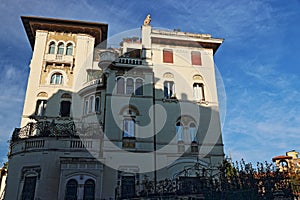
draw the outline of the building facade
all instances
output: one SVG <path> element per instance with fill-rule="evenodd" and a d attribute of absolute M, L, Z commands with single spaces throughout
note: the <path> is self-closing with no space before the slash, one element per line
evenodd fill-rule
<path fill-rule="evenodd" d="M 272 161 L 275 162 L 276 167 L 277 167 L 280 172 L 284 172 L 299 173 L 300 167 L 300 159 L 298 156 L 299 154 L 300 153 L 294 150 L 292 150 L 287 152 L 286 151 L 286 155 L 280 155 L 272 158 Z"/>
<path fill-rule="evenodd" d="M 167 178 L 174 179 L 184 176 L 196 176 L 197 173 L 183 174 L 184 170 L 196 164 L 199 169 L 207 169 L 212 176 L 217 173 L 217 166 L 222 162 L 224 157 L 213 56 L 223 41 L 208 34 L 197 34 L 175 31 L 157 30 L 150 25 L 150 16 L 148 16 L 141 28 L 141 36 L 122 39 L 119 48 L 107 48 L 107 24 L 36 17 L 21 17 L 33 51 L 21 124 L 21 128 L 16 128 L 12 136 L 9 155 L 8 174 L 5 199 L 106 199 L 129 198 L 139 195 L 143 189 L 140 185 L 146 177 L 156 183 Z"/>
<path fill-rule="evenodd" d="M 7 164 L 6 162 L 2 168 L 0 168 L 0 199 L 3 200 L 4 198 L 5 191 L 6 185 L 7 169 Z"/>

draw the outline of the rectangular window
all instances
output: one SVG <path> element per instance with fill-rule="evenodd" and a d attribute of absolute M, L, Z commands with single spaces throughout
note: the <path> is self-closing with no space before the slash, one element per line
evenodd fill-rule
<path fill-rule="evenodd" d="M 201 53 L 196 51 L 192 51 L 191 55 L 192 65 L 202 65 L 201 54 Z"/>
<path fill-rule="evenodd" d="M 62 101 L 61 104 L 60 111 L 61 117 L 68 117 L 70 116 L 71 102 L 69 101 Z"/>
<path fill-rule="evenodd" d="M 124 85 L 124 81 L 125 83 L 124 78 L 120 77 L 118 77 L 117 80 L 117 94 L 124 94 L 124 87 L 125 89 Z"/>
<path fill-rule="evenodd" d="M 87 115 L 88 113 L 88 101 L 86 98 L 84 105 L 84 115 Z"/>
<path fill-rule="evenodd" d="M 130 119 L 125 119 L 123 122 L 123 138 L 132 138 L 136 135 L 134 133 L 135 131 L 135 125 L 134 120 Z"/>
<path fill-rule="evenodd" d="M 44 116 L 45 114 L 47 102 L 47 100 L 38 100 L 36 105 L 36 109 L 35 114 L 37 116 Z"/>
<path fill-rule="evenodd" d="M 133 94 L 134 90 L 134 82 L 132 78 L 127 78 L 126 83 L 126 94 Z"/>
<path fill-rule="evenodd" d="M 35 194 L 36 183 L 37 177 L 35 176 L 31 177 L 25 177 L 24 186 L 23 185 L 22 195 L 21 199 L 24 200 L 34 200 Z"/>
<path fill-rule="evenodd" d="M 164 84 L 164 97 L 169 99 L 169 98 L 173 97 L 174 93 L 174 82 L 172 81 L 165 81 Z"/>
<path fill-rule="evenodd" d="M 164 49 L 163 52 L 163 62 L 166 63 L 173 63 L 173 51 L 170 49 Z"/>
<path fill-rule="evenodd" d="M 134 197 L 135 195 L 135 177 L 133 176 L 122 176 L 121 183 L 121 197 L 124 198 L 128 199 Z"/>
<path fill-rule="evenodd" d="M 99 114 L 100 110 L 100 96 L 96 96 L 95 101 L 95 112 L 98 112 Z"/>
<path fill-rule="evenodd" d="M 204 91 L 204 85 L 201 83 L 194 83 L 193 86 L 193 91 L 194 99 L 198 101 L 205 100 Z"/>
<path fill-rule="evenodd" d="M 143 95 L 143 80 L 141 79 L 137 79 L 136 82 L 136 86 L 135 84 L 136 88 L 135 93 L 137 95 Z"/>

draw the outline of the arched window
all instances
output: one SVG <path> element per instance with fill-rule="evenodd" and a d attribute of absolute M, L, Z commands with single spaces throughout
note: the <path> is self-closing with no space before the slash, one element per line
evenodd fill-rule
<path fill-rule="evenodd" d="M 174 94 L 174 92 L 175 86 L 173 81 L 165 81 L 164 84 L 164 97 L 168 99 L 172 97 Z"/>
<path fill-rule="evenodd" d="M 84 109 L 84 113 L 85 115 L 88 114 L 88 100 L 85 100 Z"/>
<path fill-rule="evenodd" d="M 22 192 L 22 196 L 21 199 L 24 200 L 34 200 L 35 196 L 35 192 L 37 179 L 37 176 L 28 176 L 26 177 L 25 178 Z"/>
<path fill-rule="evenodd" d="M 91 179 L 87 179 L 89 180 L 85 181 L 84 188 L 84 193 L 83 200 L 94 200 L 95 198 L 95 182 Z"/>
<path fill-rule="evenodd" d="M 49 46 L 48 53 L 49 54 L 55 54 L 55 42 L 51 42 Z"/>
<path fill-rule="evenodd" d="M 50 84 L 63 84 L 63 75 L 60 73 L 55 73 L 51 76 L 51 80 Z"/>
<path fill-rule="evenodd" d="M 193 123 L 192 122 L 189 126 L 190 139 L 192 143 L 194 140 L 196 142 L 197 141 L 196 134 L 196 125 Z"/>
<path fill-rule="evenodd" d="M 136 87 L 135 94 L 138 95 L 143 95 L 143 80 L 141 79 L 136 79 Z"/>
<path fill-rule="evenodd" d="M 64 44 L 63 43 L 59 43 L 58 47 L 57 54 L 63 54 L 64 52 Z"/>
<path fill-rule="evenodd" d="M 176 125 L 176 129 L 177 141 L 183 141 L 183 128 L 184 128 L 182 123 L 181 122 L 177 122 Z"/>
<path fill-rule="evenodd" d="M 73 45 L 74 44 L 70 43 L 68 45 L 67 43 L 66 55 L 72 55 L 73 53 Z"/>
<path fill-rule="evenodd" d="M 118 77 L 117 80 L 117 94 L 124 94 L 124 87 L 125 89 L 124 82 L 125 84 L 124 78 L 120 77 Z"/>
<path fill-rule="evenodd" d="M 94 96 L 90 96 L 89 101 L 89 113 L 90 113 L 94 112 Z"/>
<path fill-rule="evenodd" d="M 200 100 L 204 101 L 205 100 L 204 91 L 204 85 L 201 83 L 194 83 L 193 86 L 193 91 L 194 99 L 197 101 L 202 101 Z"/>
<path fill-rule="evenodd" d="M 134 82 L 132 78 L 127 78 L 126 83 L 126 94 L 133 94 L 134 90 Z"/>
<path fill-rule="evenodd" d="M 100 98 L 98 95 L 95 99 L 95 112 L 100 112 Z"/>
<path fill-rule="evenodd" d="M 65 199 L 66 200 L 77 200 L 77 190 L 78 184 L 76 180 L 74 179 L 72 179 L 68 181 L 66 186 Z"/>

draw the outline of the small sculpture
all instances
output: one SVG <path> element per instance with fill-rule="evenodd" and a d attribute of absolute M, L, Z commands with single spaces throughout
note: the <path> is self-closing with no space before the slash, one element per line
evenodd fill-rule
<path fill-rule="evenodd" d="M 151 17 L 149 13 L 144 21 L 144 26 L 150 25 L 151 19 Z"/>

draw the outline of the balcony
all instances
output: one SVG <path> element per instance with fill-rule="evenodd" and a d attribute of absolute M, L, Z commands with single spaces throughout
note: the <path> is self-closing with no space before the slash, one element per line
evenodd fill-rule
<path fill-rule="evenodd" d="M 73 65 L 73 56 L 71 55 L 54 54 L 53 54 L 45 54 L 44 59 L 44 61 L 52 63 L 63 63 Z"/>
<path fill-rule="evenodd" d="M 138 58 L 119 58 L 118 62 L 121 64 L 138 65 L 142 65 L 142 60 Z"/>
<path fill-rule="evenodd" d="M 100 53 L 100 59 L 98 65 L 102 70 L 106 69 L 110 64 L 116 60 L 118 56 L 117 52 L 116 52 L 112 50 L 107 50 Z"/>
<path fill-rule="evenodd" d="M 136 138 L 134 137 L 126 137 L 128 138 L 123 138 L 122 145 L 123 149 L 124 148 L 134 149 L 136 146 Z"/>
<path fill-rule="evenodd" d="M 11 143 L 21 140 L 29 138 L 50 137 L 72 137 L 76 138 L 80 137 L 89 138 L 97 138 L 102 137 L 103 134 L 101 125 L 97 123 L 88 123 L 76 122 L 69 120 L 62 120 L 57 122 L 53 121 L 46 121 L 30 122 L 25 126 L 21 128 L 16 128 L 12 134 Z"/>
<path fill-rule="evenodd" d="M 89 81 L 85 83 L 84 83 L 83 87 L 92 86 L 96 85 L 97 86 L 103 86 L 103 79 L 101 78 L 97 78 L 99 79 L 96 79 Z"/>

